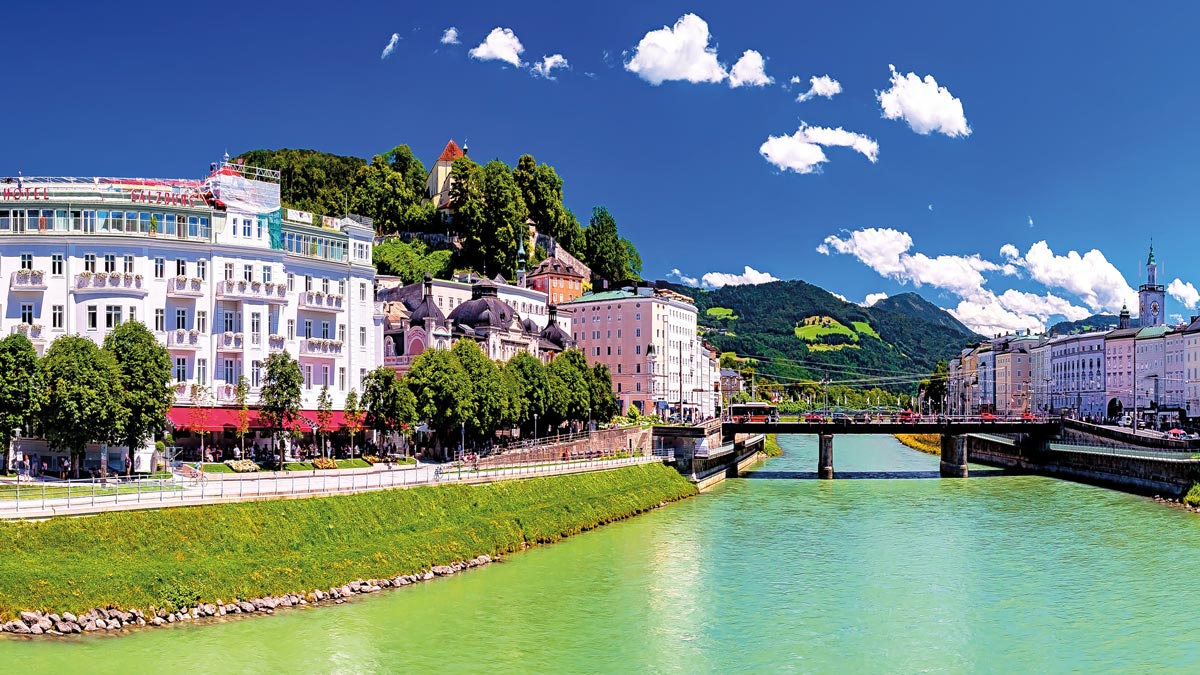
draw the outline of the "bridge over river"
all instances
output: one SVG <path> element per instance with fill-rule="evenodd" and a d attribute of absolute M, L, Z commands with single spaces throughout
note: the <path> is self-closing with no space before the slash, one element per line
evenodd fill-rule
<path fill-rule="evenodd" d="M 749 421 L 722 422 L 721 432 L 724 439 L 731 440 L 746 435 L 773 434 L 807 434 L 819 436 L 818 478 L 829 479 L 834 478 L 834 436 L 839 435 L 881 435 L 912 434 L 939 435 L 941 439 L 941 453 L 940 474 L 945 477 L 967 477 L 968 463 L 966 436 L 970 434 L 1022 434 L 1036 442 L 1046 442 L 1062 433 L 1062 422 L 1060 418 L 1038 418 L 1030 421 L 986 420 L 979 418 L 944 418 L 907 422 L 889 420 L 874 420 L 862 422 L 757 422 Z"/>

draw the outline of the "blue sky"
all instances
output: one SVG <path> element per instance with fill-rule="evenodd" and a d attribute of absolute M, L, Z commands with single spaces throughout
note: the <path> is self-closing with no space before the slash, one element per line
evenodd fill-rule
<path fill-rule="evenodd" d="M 860 303 L 869 295 L 915 290 L 984 332 L 1036 326 L 1118 307 L 1139 283 L 1150 237 L 1157 241 L 1161 283 L 1174 285 L 1166 313 L 1188 315 L 1200 299 L 1194 287 L 1197 199 L 1192 158 L 1200 133 L 1193 121 L 1200 89 L 1187 67 L 1196 63 L 1200 5 L 1168 2 L 1149 12 L 1133 3 L 747 3 L 647 2 L 616 10 L 610 3 L 312 3 L 301 2 L 173 7 L 162 3 L 108 5 L 23 3 L 5 9 L 5 23 L 18 29 L 0 47 L 8 74 L 9 103 L 0 114 L 0 174 L 199 176 L 225 149 L 300 147 L 367 156 L 407 142 L 428 165 L 450 137 L 467 142 L 475 159 L 514 162 L 523 151 L 555 166 L 566 183 L 566 202 L 585 221 L 593 205 L 606 205 L 644 256 L 646 277 L 706 279 L 711 284 L 772 277 L 805 279 Z M 826 94 L 796 101 L 819 75 Z M 568 64 L 538 74 L 555 54 Z M 440 41 L 453 25 L 459 44 Z"/>

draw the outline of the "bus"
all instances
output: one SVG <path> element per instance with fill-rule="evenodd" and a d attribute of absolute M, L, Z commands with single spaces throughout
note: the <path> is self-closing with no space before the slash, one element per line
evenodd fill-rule
<path fill-rule="evenodd" d="M 748 402 L 750 403 L 733 404 L 729 406 L 730 420 L 734 422 L 752 422 L 759 423 L 779 421 L 778 407 L 765 402 Z"/>

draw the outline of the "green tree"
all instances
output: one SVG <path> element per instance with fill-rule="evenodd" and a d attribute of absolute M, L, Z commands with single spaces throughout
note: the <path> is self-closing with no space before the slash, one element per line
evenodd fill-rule
<path fill-rule="evenodd" d="M 474 415 L 468 420 L 467 429 L 476 439 L 482 439 L 492 435 L 511 418 L 508 392 L 497 364 L 485 355 L 476 342 L 468 338 L 458 340 L 450 351 L 463 367 L 472 385 L 473 405 Z"/>
<path fill-rule="evenodd" d="M 579 225 L 574 215 L 563 206 L 563 182 L 553 167 L 546 164 L 537 164 L 531 155 L 526 154 L 521 156 L 513 173 L 514 179 L 527 209 L 529 219 L 533 220 L 539 232 L 552 237 L 573 254 L 578 254 L 574 247 L 578 243 L 579 233 Z"/>
<path fill-rule="evenodd" d="M 948 365 L 945 360 L 938 360 L 931 375 L 920 382 L 919 388 L 924 394 L 926 399 L 934 410 L 941 411 L 947 391 L 947 383 L 949 375 Z"/>
<path fill-rule="evenodd" d="M 596 363 L 591 370 L 590 395 L 592 417 L 598 421 L 608 421 L 615 417 L 619 414 L 619 403 L 613 388 L 610 370 L 605 363 Z"/>
<path fill-rule="evenodd" d="M 169 385 L 171 378 L 171 360 L 168 352 L 141 322 L 120 323 L 104 340 L 104 349 L 113 355 L 121 371 L 121 387 L 124 397 L 122 402 L 128 413 L 124 427 L 124 440 L 131 460 L 126 468 L 128 474 L 132 472 L 132 459 L 139 448 L 166 427 L 166 414 L 175 399 Z"/>
<path fill-rule="evenodd" d="M 329 390 L 328 384 L 323 384 L 320 390 L 317 402 L 317 423 L 322 435 L 322 457 L 328 456 L 328 430 L 332 420 L 332 399 Z"/>
<path fill-rule="evenodd" d="M 76 336 L 62 336 L 53 341 L 39 365 L 41 380 L 44 384 L 39 416 L 44 435 L 52 448 L 60 448 L 69 451 L 72 461 L 72 473 L 77 478 L 87 443 L 121 443 L 128 412 L 123 405 L 124 396 L 121 387 L 122 373 L 114 357 L 87 338 Z"/>
<path fill-rule="evenodd" d="M 504 371 L 508 376 L 513 388 L 515 401 L 519 401 L 519 405 L 515 409 L 514 422 L 524 429 L 531 429 L 535 414 L 541 423 L 547 422 L 548 402 L 550 394 L 550 387 L 546 369 L 543 363 L 535 357 L 525 352 L 519 352 L 504 365 Z"/>
<path fill-rule="evenodd" d="M 391 367 L 381 366 L 368 373 L 363 383 L 364 389 L 362 400 L 362 405 L 366 413 L 366 425 L 387 434 L 404 434 L 417 420 L 417 398 Z"/>
<path fill-rule="evenodd" d="M 344 410 L 347 431 L 349 432 L 350 438 L 351 456 L 354 455 L 355 442 L 357 434 L 362 428 L 364 413 L 360 406 L 360 402 L 356 389 L 352 388 L 348 393 L 345 401 Z"/>
<path fill-rule="evenodd" d="M 500 274 L 510 279 L 516 276 L 518 248 L 528 236 L 527 211 L 508 165 L 498 160 L 492 160 L 463 181 L 471 186 L 464 189 L 466 197 L 455 218 L 458 228 L 463 234 L 463 260 L 468 266 L 489 277 Z M 461 159 L 455 162 L 452 171 L 460 165 Z M 457 184 L 452 190 L 452 197 L 458 189 Z"/>
<path fill-rule="evenodd" d="M 471 420 L 474 414 L 473 405 L 472 384 L 460 362 L 448 350 L 428 349 L 415 358 L 404 380 L 417 402 L 417 417 L 426 421 L 435 432 L 439 443 L 448 443 L 452 437 L 456 437 L 461 425 Z"/>
<path fill-rule="evenodd" d="M 195 383 L 190 386 L 189 393 L 189 400 L 190 410 L 188 414 L 190 427 L 199 434 L 201 458 L 205 457 L 205 439 L 208 432 L 209 421 L 212 414 L 213 394 L 209 387 Z"/>
<path fill-rule="evenodd" d="M 625 251 L 625 255 L 627 263 L 627 274 L 626 279 L 633 280 L 641 279 L 643 267 L 643 262 L 641 257 L 634 244 L 627 239 L 622 237 L 620 241 Z"/>
<path fill-rule="evenodd" d="M 428 174 L 422 162 L 416 158 L 407 144 L 401 144 L 384 153 L 383 157 L 392 170 L 402 176 L 405 184 L 411 193 L 423 197 L 426 189 L 426 181 Z"/>
<path fill-rule="evenodd" d="M 619 236 L 616 222 L 605 207 L 596 207 L 588 227 L 585 231 L 586 263 L 591 269 L 594 275 L 612 282 L 623 281 L 630 277 L 630 264 L 628 253 Z"/>
<path fill-rule="evenodd" d="M 3 466 L 0 471 L 7 471 L 11 461 L 10 455 L 13 429 L 20 428 L 29 436 L 37 411 L 37 394 L 40 384 L 37 353 L 29 339 L 20 333 L 14 333 L 0 341 L 0 392 L 0 441 L 3 445 Z"/>
<path fill-rule="evenodd" d="M 555 422 L 574 422 L 586 420 L 591 402 L 591 389 L 590 382 L 592 374 L 583 352 L 578 349 L 568 349 L 552 360 L 547 368 L 550 394 L 548 416 Z"/>
<path fill-rule="evenodd" d="M 298 362 L 286 352 L 277 352 L 268 356 L 264 363 L 264 375 L 260 393 L 260 412 L 271 431 L 273 448 L 277 437 L 286 430 L 290 429 L 298 418 L 302 397 L 303 377 Z M 278 456 L 279 466 L 283 466 L 282 447 Z"/>
<path fill-rule="evenodd" d="M 418 283 L 428 274 L 437 278 L 447 278 L 452 270 L 451 263 L 452 252 L 448 250 L 429 251 L 425 244 L 418 239 L 408 243 L 396 238 L 392 238 L 375 245 L 372 251 L 373 261 L 379 273 L 397 276 L 406 284 Z"/>

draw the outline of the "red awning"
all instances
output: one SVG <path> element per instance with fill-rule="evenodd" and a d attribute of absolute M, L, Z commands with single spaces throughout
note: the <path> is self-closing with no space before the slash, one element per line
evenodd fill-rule
<path fill-rule="evenodd" d="M 170 423 L 176 428 L 192 431 L 221 431 L 227 429 L 237 429 L 239 422 L 239 409 L 226 407 L 195 408 L 191 407 L 172 407 L 167 414 Z M 319 419 L 317 410 L 301 410 L 298 417 L 293 423 L 292 428 L 302 432 L 310 432 Z M 268 427 L 259 410 L 251 408 L 247 411 L 249 429 L 267 429 Z M 345 416 L 344 411 L 333 410 L 331 414 L 330 424 L 323 430 L 336 430 L 345 427 Z"/>

